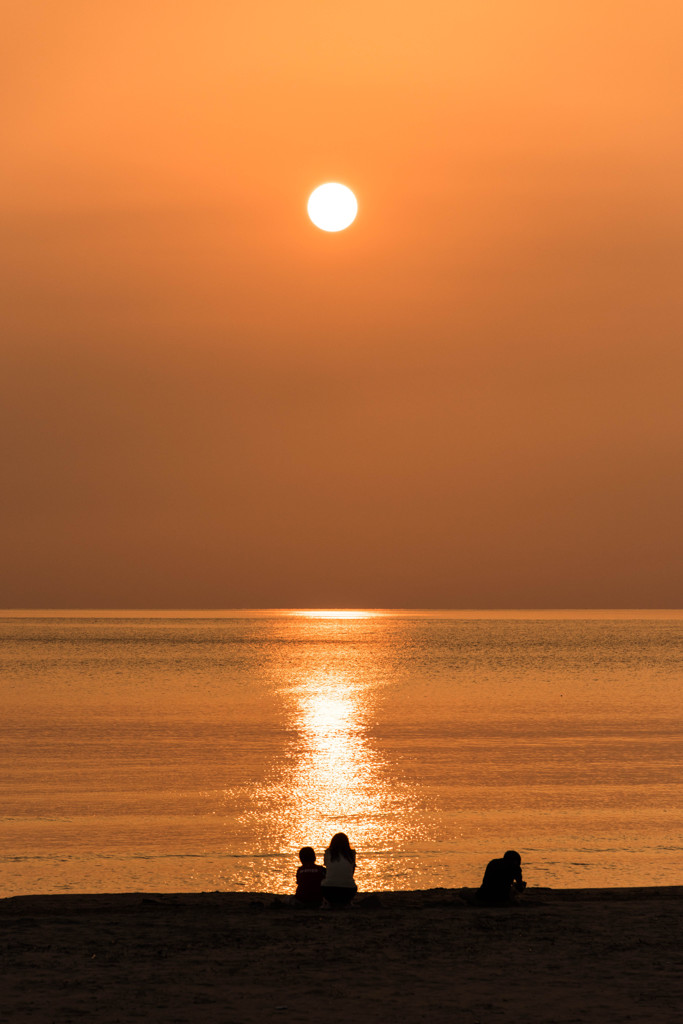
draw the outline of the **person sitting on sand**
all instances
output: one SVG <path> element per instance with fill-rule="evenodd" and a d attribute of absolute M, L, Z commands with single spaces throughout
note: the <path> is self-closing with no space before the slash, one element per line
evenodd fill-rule
<path fill-rule="evenodd" d="M 480 887 L 477 894 L 478 902 L 488 905 L 507 905 L 514 901 L 517 894 L 526 888 L 526 883 L 522 880 L 521 858 L 520 854 L 513 850 L 507 850 L 502 858 L 492 859 L 488 864 Z"/>
<path fill-rule="evenodd" d="M 350 848 L 348 837 L 343 833 L 338 833 L 332 837 L 329 847 L 325 850 L 324 861 L 327 871 L 326 876 L 322 883 L 322 892 L 324 897 L 333 908 L 339 908 L 349 905 L 357 891 L 357 887 L 353 877 L 356 865 L 356 855 L 354 850 Z"/>
<path fill-rule="evenodd" d="M 315 851 L 310 847 L 303 847 L 298 854 L 302 865 L 297 869 L 296 876 L 297 886 L 294 899 L 295 905 L 303 907 L 312 908 L 321 906 L 322 900 L 321 884 L 326 876 L 326 868 L 317 864 Z"/>

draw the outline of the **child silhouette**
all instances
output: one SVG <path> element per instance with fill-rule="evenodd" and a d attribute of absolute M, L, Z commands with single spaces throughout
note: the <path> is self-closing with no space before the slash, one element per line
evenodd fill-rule
<path fill-rule="evenodd" d="M 298 854 L 302 865 L 297 869 L 296 877 L 297 885 L 294 901 L 295 905 L 303 907 L 312 908 L 321 906 L 322 900 L 321 884 L 326 875 L 326 868 L 317 864 L 315 851 L 310 847 L 303 847 Z"/>

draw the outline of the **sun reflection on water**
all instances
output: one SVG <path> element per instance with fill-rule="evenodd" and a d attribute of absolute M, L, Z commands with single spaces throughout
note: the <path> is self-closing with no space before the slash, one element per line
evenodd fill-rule
<path fill-rule="evenodd" d="M 309 664 L 306 671 L 288 674 L 283 684 L 283 699 L 292 736 L 284 762 L 280 760 L 263 787 L 253 794 L 249 826 L 258 828 L 268 849 L 284 854 L 279 865 L 270 863 L 270 886 L 287 892 L 297 864 L 296 854 L 303 845 L 313 845 L 320 859 L 333 834 L 345 831 L 359 854 L 359 884 L 366 889 L 385 886 L 389 859 L 394 870 L 398 869 L 397 855 L 420 835 L 423 819 L 417 812 L 417 799 L 412 787 L 386 763 L 371 739 L 382 689 L 381 678 L 360 669 L 352 650 L 319 665 Z"/>
<path fill-rule="evenodd" d="M 387 784 L 379 757 L 367 740 L 367 727 L 372 700 L 365 687 L 336 670 L 310 676 L 296 692 L 298 747 L 297 763 L 293 773 L 289 804 L 286 811 L 290 826 L 314 845 L 326 844 L 333 833 L 339 831 L 353 832 L 354 842 L 366 844 L 381 831 L 381 823 L 387 816 Z"/>

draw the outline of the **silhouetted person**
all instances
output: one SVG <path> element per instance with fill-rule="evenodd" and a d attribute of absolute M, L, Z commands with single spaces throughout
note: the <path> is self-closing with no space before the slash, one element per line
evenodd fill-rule
<path fill-rule="evenodd" d="M 305 847 L 300 850 L 299 855 L 301 865 L 297 870 L 296 876 L 297 886 L 294 899 L 295 904 L 299 906 L 313 908 L 321 906 L 323 897 L 321 889 L 321 885 L 326 875 L 326 868 L 316 863 L 316 856 L 312 847 Z"/>
<path fill-rule="evenodd" d="M 350 848 L 348 837 L 343 833 L 338 833 L 332 837 L 330 844 L 324 855 L 324 861 L 327 872 L 326 876 L 322 883 L 322 892 L 324 897 L 332 907 L 338 908 L 349 905 L 357 891 L 354 875 L 356 864 L 356 858 L 355 851 Z"/>
<path fill-rule="evenodd" d="M 510 849 L 500 858 L 491 860 L 486 868 L 482 882 L 477 894 L 478 901 L 486 905 L 505 905 L 513 902 L 516 894 L 526 889 L 526 883 L 522 880 L 521 858 L 520 854 Z"/>

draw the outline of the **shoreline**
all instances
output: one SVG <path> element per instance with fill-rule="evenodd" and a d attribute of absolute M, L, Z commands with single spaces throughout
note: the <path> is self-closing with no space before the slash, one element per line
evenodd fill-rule
<path fill-rule="evenodd" d="M 552 1022 L 674 1022 L 683 1019 L 683 958 L 681 936 L 683 885 L 599 889 L 528 888 L 517 906 L 494 908 L 471 905 L 472 889 L 361 892 L 349 911 L 297 910 L 276 894 L 217 892 L 23 895 L 0 898 L 0 938 L 5 977 L 4 1015 L 15 1024 L 83 1019 L 111 1024 L 132 1020 L 253 1024 L 273 1020 L 312 1023 L 357 1020 L 402 1024 L 436 1021 L 548 1024 Z"/>
<path fill-rule="evenodd" d="M 0 896 L 0 920 L 10 904 L 18 908 L 24 904 L 35 908 L 44 900 L 48 906 L 52 901 L 63 903 L 66 910 L 68 902 L 73 902 L 75 907 L 87 900 L 103 904 L 107 902 L 127 904 L 153 898 L 161 902 L 187 901 L 188 905 L 198 901 L 225 901 L 250 902 L 255 900 L 266 901 L 286 901 L 292 893 L 281 893 L 254 891 L 207 890 L 199 891 L 192 890 L 173 892 L 132 890 L 119 892 L 103 893 L 99 892 L 29 893 Z M 677 885 L 658 885 L 599 887 L 578 887 L 556 888 L 548 886 L 529 885 L 520 898 L 519 904 L 540 905 L 540 898 L 549 897 L 553 902 L 567 900 L 627 900 L 632 899 L 683 898 L 683 884 Z M 455 899 L 476 893 L 477 887 L 459 886 L 409 890 L 359 890 L 352 909 L 369 896 L 391 904 L 445 894 Z"/>

